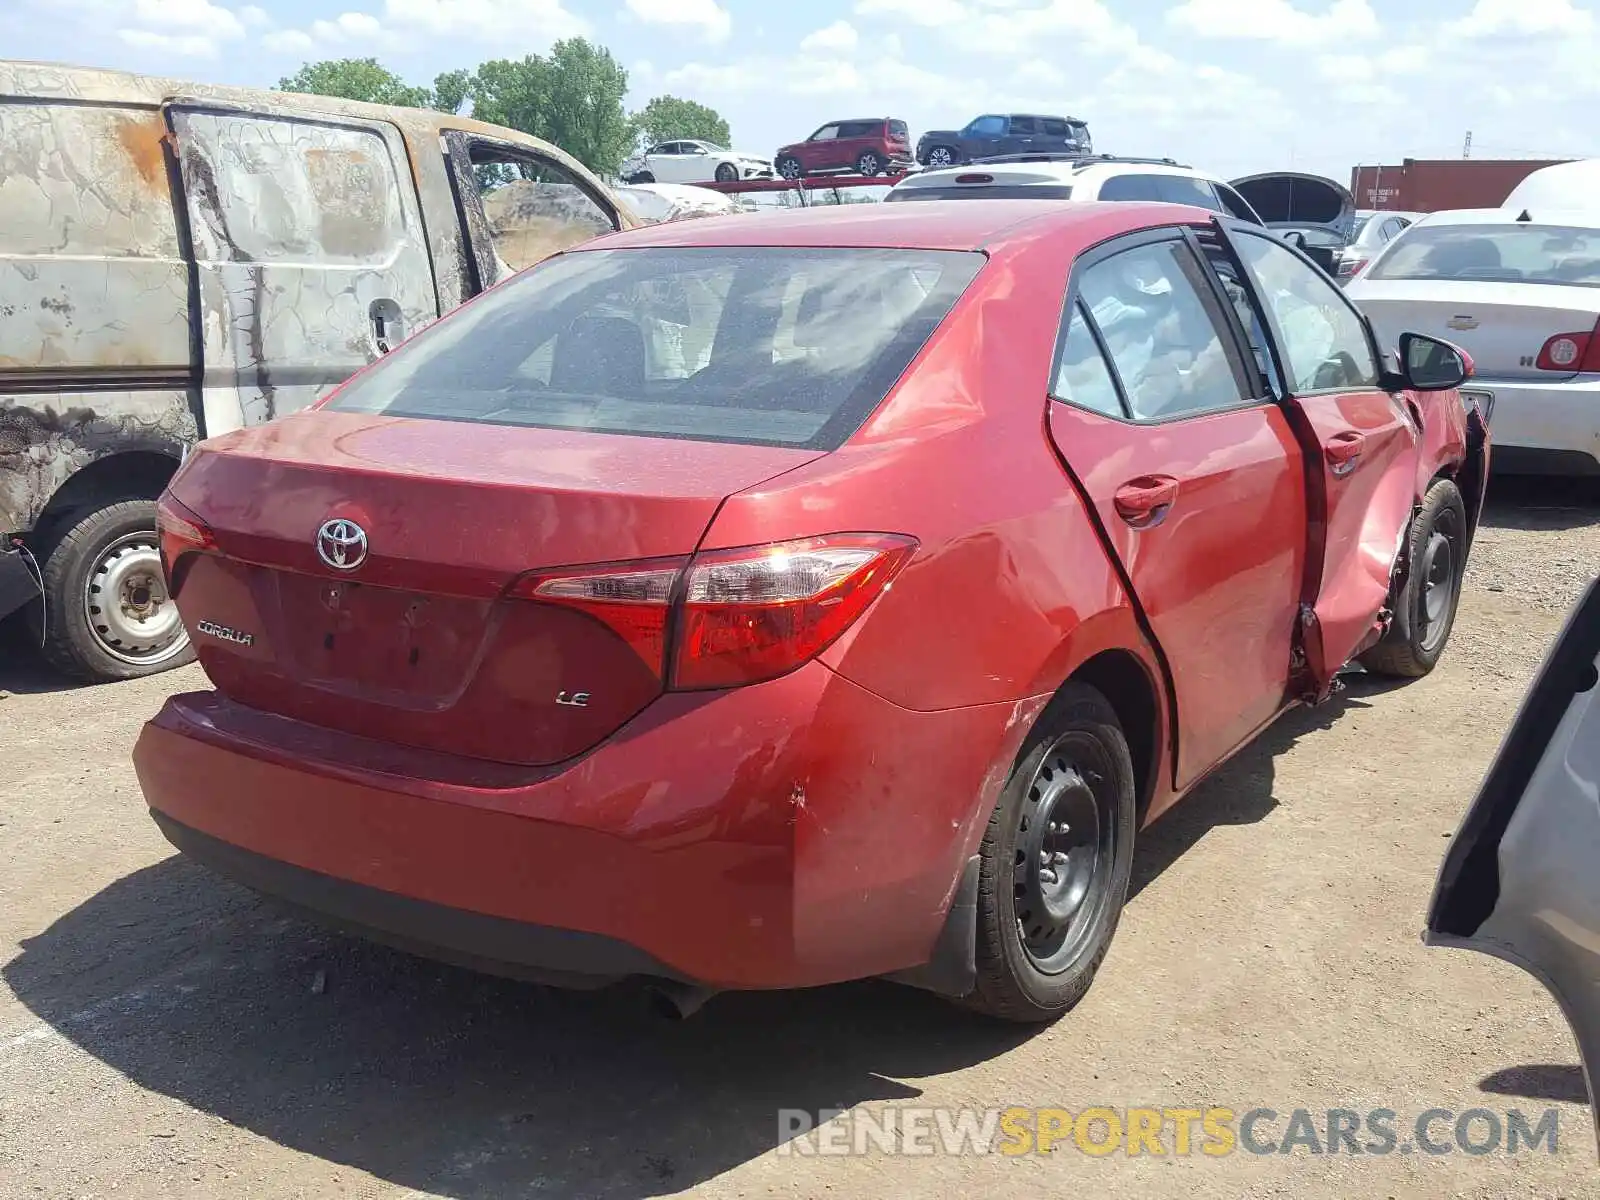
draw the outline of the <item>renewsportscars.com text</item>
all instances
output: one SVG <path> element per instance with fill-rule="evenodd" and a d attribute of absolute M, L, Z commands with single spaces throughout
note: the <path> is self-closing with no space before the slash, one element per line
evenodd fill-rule
<path fill-rule="evenodd" d="M 1240 1153 L 1256 1155 L 1509 1155 L 1558 1152 L 1559 1115 L 1553 1107 L 1530 1115 L 1520 1110 L 1430 1108 L 1409 1116 L 1387 1108 L 1276 1109 L 1268 1107 L 1128 1107 L 963 1109 L 901 1106 L 839 1110 L 778 1110 L 779 1156 L 918 1155 L 996 1155 L 1015 1157 L 1069 1150 L 1095 1157 L 1115 1155 L 1225 1158 Z"/>

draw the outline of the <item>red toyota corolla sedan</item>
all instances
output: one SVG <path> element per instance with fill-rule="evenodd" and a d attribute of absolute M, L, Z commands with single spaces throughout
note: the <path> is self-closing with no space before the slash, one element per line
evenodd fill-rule
<path fill-rule="evenodd" d="M 622 233 L 549 260 L 460 309 L 308 411 L 203 443 L 160 503 L 163 557 L 212 690 L 173 697 L 143 732 L 134 759 L 153 817 L 176 847 L 220 872 L 364 934 L 443 958 L 578 988 L 644 976 L 686 1012 L 714 989 L 787 988 L 887 975 L 1013 1020 L 1048 1021 L 1080 999 L 1109 947 L 1127 889 L 1136 832 L 1291 705 L 1325 699 L 1348 662 L 1403 677 L 1428 672 L 1448 639 L 1488 467 L 1484 425 L 1455 392 L 1471 365 L 1448 343 L 1409 336 L 1391 360 L 1335 283 L 1284 242 L 1196 208 L 985 200 L 706 220 Z"/>

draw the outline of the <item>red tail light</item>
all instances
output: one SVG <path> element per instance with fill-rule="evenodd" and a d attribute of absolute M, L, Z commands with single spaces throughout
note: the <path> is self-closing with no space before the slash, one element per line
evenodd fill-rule
<path fill-rule="evenodd" d="M 525 578 L 512 591 L 521 598 L 579 609 L 615 630 L 675 691 L 741 686 L 783 675 L 815 657 L 842 635 L 887 587 L 918 546 L 913 538 L 878 534 L 840 534 L 799 541 L 703 553 L 690 560 L 649 560 Z M 672 663 L 665 662 L 670 636 Z"/>
<path fill-rule="evenodd" d="M 1558 334 L 1546 340 L 1535 361 L 1536 369 L 1569 373 L 1600 371 L 1600 322 L 1591 331 Z"/>
<path fill-rule="evenodd" d="M 605 624 L 623 638 L 660 677 L 664 676 L 664 655 L 673 591 L 684 564 L 683 558 L 601 566 L 578 573 L 525 578 L 512 594 L 535 600 L 578 609 Z"/>
<path fill-rule="evenodd" d="M 810 540 L 698 555 L 689 567 L 672 685 L 681 690 L 734 686 L 777 677 L 812 659 L 845 632 L 889 584 L 916 547 L 911 539 L 881 535 L 837 535 Z"/>
<path fill-rule="evenodd" d="M 156 510 L 159 551 L 170 594 L 177 597 L 178 581 L 174 577 L 174 570 L 184 556 L 191 553 L 213 551 L 217 546 L 214 534 L 201 518 L 167 494 L 163 494 L 158 501 Z"/>

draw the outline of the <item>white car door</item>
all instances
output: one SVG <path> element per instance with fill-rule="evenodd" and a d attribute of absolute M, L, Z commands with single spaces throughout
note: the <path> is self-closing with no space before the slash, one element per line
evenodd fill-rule
<path fill-rule="evenodd" d="M 682 151 L 682 143 L 676 142 L 658 144 L 646 155 L 651 173 L 657 182 L 678 183 L 684 182 L 684 169 L 685 157 Z"/>
<path fill-rule="evenodd" d="M 1537 978 L 1554 997 L 1573 1030 L 1592 1098 L 1600 1070 L 1600 580 L 1595 580 L 1577 606 L 1538 675 L 1445 857 L 1430 908 L 1424 939 L 1428 945 L 1467 948 L 1507 961 Z"/>

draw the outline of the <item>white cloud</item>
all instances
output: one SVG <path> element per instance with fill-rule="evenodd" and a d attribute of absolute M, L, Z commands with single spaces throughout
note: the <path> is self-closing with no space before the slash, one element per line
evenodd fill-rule
<path fill-rule="evenodd" d="M 949 44 L 964 52 L 1003 56 L 1035 53 L 1041 41 L 1058 38 L 1075 53 L 1105 54 L 1131 51 L 1140 41 L 1132 26 L 1117 18 L 1104 0 L 857 0 L 854 12 L 863 17 L 880 17 L 937 30 Z"/>
<path fill-rule="evenodd" d="M 803 37 L 799 44 L 801 51 L 851 51 L 858 45 L 858 34 L 854 27 L 846 21 L 838 20 Z"/>
<path fill-rule="evenodd" d="M 464 40 L 495 48 L 514 47 L 517 54 L 544 49 L 558 39 L 591 33 L 589 23 L 564 7 L 562 0 L 385 0 L 381 13 L 346 11 L 334 17 L 312 21 L 306 29 L 277 30 L 260 38 L 264 48 L 281 54 L 308 57 L 345 55 L 364 50 L 404 51 L 421 49 L 437 39 Z M 179 0 L 183 3 L 203 3 L 207 0 Z M 164 0 L 139 0 L 157 4 Z"/>
<path fill-rule="evenodd" d="M 715 0 L 626 0 L 626 11 L 644 23 L 686 27 L 700 32 L 714 42 L 726 41 L 731 31 L 731 18 L 727 10 Z"/>
<path fill-rule="evenodd" d="M 1478 0 L 1471 12 L 1454 26 L 1453 32 L 1461 37 L 1478 38 L 1497 37 L 1509 35 L 1527 37 L 1534 36 L 1589 34 L 1595 26 L 1592 13 L 1574 7 L 1569 0 Z"/>
<path fill-rule="evenodd" d="M 309 56 L 316 50 L 317 44 L 308 33 L 300 30 L 275 30 L 264 35 L 261 40 L 264 47 L 269 50 L 285 54 Z"/>
<path fill-rule="evenodd" d="M 117 31 L 118 38 L 129 46 L 160 52 L 168 55 L 193 58 L 212 58 L 217 56 L 219 49 L 217 42 L 211 37 L 203 35 L 164 34 L 148 30 L 134 29 L 122 29 Z"/>
<path fill-rule="evenodd" d="M 906 21 L 925 27 L 934 28 L 958 24 L 969 16 L 969 9 L 959 0 L 857 0 L 854 10 L 857 15 L 885 17 Z"/>
<path fill-rule="evenodd" d="M 1288 0 L 1185 0 L 1166 14 L 1168 24 L 1198 36 L 1219 39 L 1256 40 L 1302 44 L 1328 39 L 1374 36 L 1379 32 L 1379 21 L 1368 0 L 1337 0 L 1321 15 L 1304 12 Z"/>
<path fill-rule="evenodd" d="M 160 30 L 171 30 L 190 35 L 226 40 L 242 36 L 245 28 L 239 16 L 231 10 L 211 3 L 207 0 L 136 0 L 131 17 L 135 24 Z"/>

